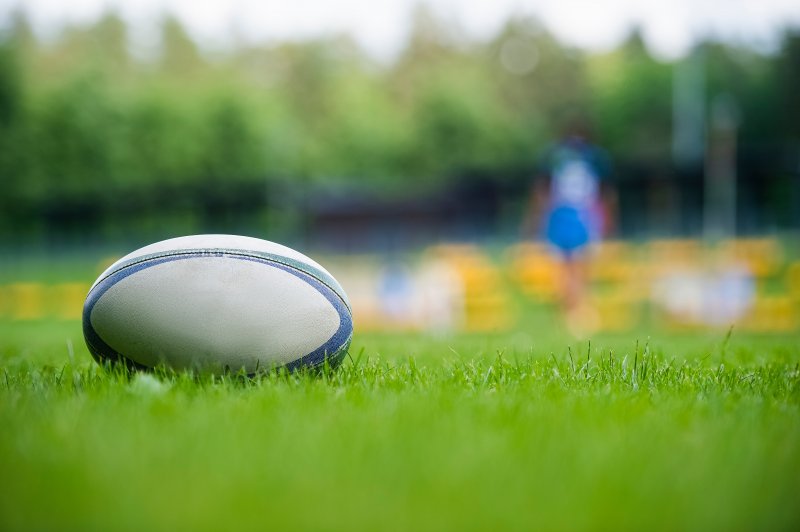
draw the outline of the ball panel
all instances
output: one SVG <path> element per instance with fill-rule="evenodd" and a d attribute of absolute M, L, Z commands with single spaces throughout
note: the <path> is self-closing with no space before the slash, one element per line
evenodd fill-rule
<path fill-rule="evenodd" d="M 307 262 L 324 271 L 323 267 L 308 257 L 297 251 L 277 243 L 257 238 L 236 235 L 214 234 L 202 234 L 177 237 L 157 242 L 138 249 L 121 258 L 116 264 L 138 257 L 158 253 L 206 249 L 210 250 L 220 248 L 259 251 L 288 257 Z M 109 269 L 113 269 L 114 264 Z"/>
<path fill-rule="evenodd" d="M 186 256 L 186 255 L 199 256 L 228 257 L 246 259 L 251 258 L 264 259 L 270 262 L 284 265 L 310 275 L 329 287 L 338 295 L 349 309 L 350 305 L 346 295 L 340 284 L 325 270 L 320 269 L 309 263 L 284 256 L 249 250 L 245 251 L 216 248 L 212 250 L 207 249 L 183 250 L 151 254 L 139 256 L 129 259 L 121 259 L 99 277 L 95 282 L 93 287 L 101 282 L 107 277 L 123 269 L 142 263 L 169 257 Z"/>
<path fill-rule="evenodd" d="M 324 281 L 331 280 L 332 286 L 347 303 L 347 298 L 344 292 L 329 272 L 314 260 L 299 252 L 283 245 L 257 238 L 234 235 L 213 234 L 187 236 L 174 238 L 154 243 L 127 254 L 109 267 L 99 276 L 95 284 L 127 263 L 133 263 L 151 256 L 160 256 L 178 253 L 183 251 L 198 252 L 206 251 L 211 252 L 237 251 L 255 256 L 274 257 L 283 257 L 290 262 L 308 265 L 310 269 L 320 273 L 319 278 Z"/>

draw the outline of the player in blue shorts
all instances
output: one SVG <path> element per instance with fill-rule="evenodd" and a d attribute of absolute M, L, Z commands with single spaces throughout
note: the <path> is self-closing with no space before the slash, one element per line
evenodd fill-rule
<path fill-rule="evenodd" d="M 584 302 L 586 247 L 599 239 L 609 231 L 610 209 L 608 179 L 610 172 L 610 163 L 605 151 L 590 143 L 583 127 L 573 127 L 563 140 L 547 151 L 542 163 L 542 173 L 548 178 L 535 190 L 534 199 L 539 213 L 543 214 L 543 236 L 560 257 L 563 270 L 561 291 L 562 303 L 568 319 L 580 309 Z"/>

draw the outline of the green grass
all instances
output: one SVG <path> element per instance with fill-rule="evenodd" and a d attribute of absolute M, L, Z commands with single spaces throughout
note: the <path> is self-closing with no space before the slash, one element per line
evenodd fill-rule
<path fill-rule="evenodd" d="M 557 529 L 797 529 L 800 524 L 800 349 L 797 336 L 692 335 L 639 338 L 635 336 L 601 336 L 592 343 L 572 342 L 552 331 L 538 339 L 527 333 L 438 338 L 410 335 L 360 335 L 343 367 L 317 376 L 270 374 L 252 380 L 166 373 L 130 375 L 106 371 L 91 362 L 81 340 L 79 323 L 54 322 L 0 322 L 0 529 L 151 530 L 202 529 L 414 530 Z"/>

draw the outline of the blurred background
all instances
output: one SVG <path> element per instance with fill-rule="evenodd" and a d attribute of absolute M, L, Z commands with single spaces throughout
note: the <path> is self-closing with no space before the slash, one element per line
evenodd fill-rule
<path fill-rule="evenodd" d="M 443 1 L 238 2 L 41 0 L 0 4 L 0 320 L 77 319 L 90 282 L 115 258 L 150 242 L 193 233 L 240 233 L 292 245 L 330 267 L 353 299 L 357 330 L 450 332 L 528 330 L 558 324 L 559 261 L 536 231 L 523 231 L 532 191 L 542 179 L 541 156 L 577 120 L 609 155 L 616 207 L 611 232 L 587 256 L 587 311 L 577 334 L 658 327 L 696 329 L 739 327 L 760 332 L 798 331 L 800 318 L 800 5 L 785 0 L 637 2 Z"/>

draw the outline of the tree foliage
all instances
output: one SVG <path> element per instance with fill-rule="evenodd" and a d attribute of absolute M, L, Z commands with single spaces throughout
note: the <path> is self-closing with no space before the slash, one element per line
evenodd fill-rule
<path fill-rule="evenodd" d="M 479 42 L 453 30 L 424 8 L 418 8 L 405 50 L 391 63 L 377 63 L 346 36 L 238 48 L 212 56 L 203 52 L 175 18 L 164 19 L 158 57 L 143 60 L 129 53 L 125 22 L 111 12 L 90 26 L 67 28 L 55 43 L 38 42 L 21 12 L 14 15 L 0 45 L 0 175 L 2 182 L 0 233 L 38 234 L 63 228 L 63 219 L 83 217 L 109 229 L 122 223 L 116 213 L 148 213 L 168 202 L 183 208 L 189 228 L 223 197 L 269 207 L 269 186 L 303 190 L 310 186 L 364 187 L 388 192 L 430 188 L 476 169 L 499 180 L 534 167 L 537 155 L 575 113 L 592 122 L 598 139 L 619 159 L 668 166 L 671 132 L 673 63 L 653 59 L 637 32 L 612 52 L 591 55 L 562 45 L 535 20 L 514 17 L 492 38 Z M 799 35 L 787 30 L 781 49 L 772 56 L 717 43 L 708 44 L 708 95 L 731 93 L 742 113 L 742 139 L 756 143 L 766 140 L 790 144 L 800 139 L 798 109 Z"/>

